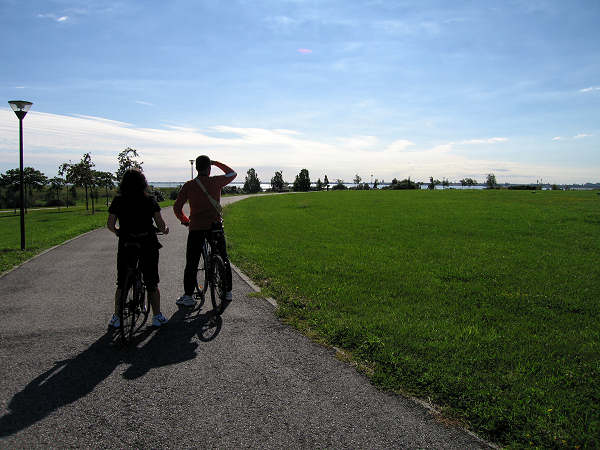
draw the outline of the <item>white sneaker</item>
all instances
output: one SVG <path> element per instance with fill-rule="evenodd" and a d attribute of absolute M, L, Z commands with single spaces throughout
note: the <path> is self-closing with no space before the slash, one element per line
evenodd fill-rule
<path fill-rule="evenodd" d="M 120 321 L 119 317 L 115 314 L 113 314 L 113 315 L 109 322 L 109 327 L 118 328 L 120 327 Z"/>
<path fill-rule="evenodd" d="M 167 323 L 168 321 L 168 319 L 161 313 L 157 315 L 154 315 L 152 321 L 152 325 L 155 327 L 159 327 Z"/>
<path fill-rule="evenodd" d="M 176 302 L 177 305 L 191 306 L 195 306 L 196 302 L 192 296 L 186 295 L 185 294 L 179 298 Z"/>
<path fill-rule="evenodd" d="M 225 298 L 227 301 L 231 301 L 232 299 L 232 291 L 227 291 L 229 292 L 226 292 Z"/>

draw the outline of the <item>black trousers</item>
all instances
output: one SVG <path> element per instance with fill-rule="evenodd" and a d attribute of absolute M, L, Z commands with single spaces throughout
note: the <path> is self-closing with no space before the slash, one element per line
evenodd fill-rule
<path fill-rule="evenodd" d="M 184 272 L 184 291 L 186 295 L 192 295 L 196 286 L 197 280 L 197 271 L 204 241 L 212 234 L 211 238 L 216 239 L 219 253 L 223 258 L 226 270 L 226 290 L 229 291 L 232 289 L 232 275 L 230 263 L 227 255 L 225 235 L 220 224 L 219 229 L 203 230 L 190 230 L 188 235 L 186 251 L 186 264 Z"/>

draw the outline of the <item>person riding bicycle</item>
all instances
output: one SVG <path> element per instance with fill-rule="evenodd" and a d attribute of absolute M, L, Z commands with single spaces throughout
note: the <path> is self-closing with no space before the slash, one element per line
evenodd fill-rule
<path fill-rule="evenodd" d="M 128 169 L 123 175 L 119 188 L 119 194 L 113 200 L 109 208 L 109 214 L 107 222 L 107 228 L 119 237 L 117 257 L 117 287 L 115 295 L 115 311 L 108 325 L 117 328 L 121 325 L 118 313 L 119 301 L 129 266 L 139 254 L 139 261 L 144 281 L 153 312 L 152 326 L 159 327 L 168 322 L 160 309 L 160 292 L 158 288 L 159 278 L 158 268 L 159 250 L 162 246 L 158 241 L 154 226 L 154 222 L 160 231 L 167 235 L 169 231 L 161 215 L 160 207 L 154 198 L 147 193 L 148 185 L 145 177 L 139 169 Z M 130 242 L 139 243 L 139 249 L 124 245 Z M 115 228 L 118 219 L 119 228 Z"/>
<path fill-rule="evenodd" d="M 197 270 L 204 241 L 212 230 L 223 230 L 222 219 L 220 208 L 221 189 L 234 180 L 238 173 L 223 163 L 212 160 L 205 154 L 196 158 L 196 168 L 199 174 L 196 178 L 185 183 L 180 190 L 173 208 L 175 215 L 183 225 L 189 226 L 186 251 L 186 264 L 184 272 L 184 294 L 175 303 L 179 305 L 193 306 L 195 302 L 193 295 L 196 284 Z M 218 250 L 223 258 L 226 270 L 226 300 L 230 301 L 232 297 L 232 279 L 231 268 L 226 250 L 225 232 L 215 233 L 218 245 Z M 212 164 L 223 171 L 225 175 L 210 176 Z M 182 209 L 187 200 L 190 204 L 190 218 L 186 216 Z"/>

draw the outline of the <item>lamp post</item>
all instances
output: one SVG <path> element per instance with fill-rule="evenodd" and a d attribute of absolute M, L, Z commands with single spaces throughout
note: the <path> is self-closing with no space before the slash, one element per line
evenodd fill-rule
<path fill-rule="evenodd" d="M 32 104 L 31 102 L 19 100 L 13 100 L 8 102 L 12 109 L 15 113 L 19 120 L 20 144 L 20 170 L 19 174 L 20 184 L 20 223 L 21 245 L 21 250 L 25 250 L 25 231 L 24 208 L 24 186 L 23 163 L 23 130 L 22 123 L 23 119 L 29 110 Z"/>
<path fill-rule="evenodd" d="M 193 170 L 194 161 L 192 158 L 190 161 L 189 159 L 191 166 L 191 179 L 194 179 Z"/>

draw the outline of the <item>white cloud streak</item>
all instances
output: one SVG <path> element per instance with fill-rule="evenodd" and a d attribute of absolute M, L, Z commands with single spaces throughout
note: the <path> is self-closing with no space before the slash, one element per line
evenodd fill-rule
<path fill-rule="evenodd" d="M 271 169 L 284 171 L 285 180 L 291 180 L 303 168 L 307 168 L 314 179 L 327 174 L 329 178 L 351 180 L 355 173 L 372 173 L 379 179 L 403 178 L 409 176 L 416 180 L 427 180 L 429 176 L 444 177 L 457 180 L 465 176 L 484 178 L 492 167 L 503 171 L 500 181 L 528 182 L 540 175 L 559 183 L 589 180 L 597 177 L 598 167 L 583 167 L 566 172 L 564 167 L 524 165 L 516 162 L 501 160 L 473 159 L 454 151 L 457 146 L 466 143 L 505 143 L 507 138 L 470 139 L 455 143 L 444 143 L 431 147 L 420 146 L 407 139 L 400 139 L 387 143 L 376 136 L 357 136 L 340 138 L 327 141 L 310 138 L 295 130 L 283 129 L 244 128 L 221 125 L 202 130 L 191 127 L 166 126 L 159 128 L 143 128 L 119 121 L 89 116 L 68 116 L 32 111 L 27 116 L 24 128 L 25 164 L 39 169 L 52 177 L 61 162 L 81 160 L 83 153 L 90 152 L 98 170 L 115 171 L 117 167 L 116 154 L 127 147 L 134 147 L 140 152 L 146 174 L 151 181 L 182 181 L 189 176 L 189 160 L 200 154 L 207 154 L 232 166 L 242 175 L 249 167 L 264 168 L 265 173 L 258 173 L 261 179 L 268 180 L 272 175 Z M 18 166 L 18 125 L 11 109 L 0 109 L 0 172 Z M 518 174 L 531 174 L 530 179 Z"/>
<path fill-rule="evenodd" d="M 586 88 L 580 90 L 579 92 L 586 93 L 598 91 L 600 91 L 600 86 L 594 86 Z"/>
<path fill-rule="evenodd" d="M 508 138 L 502 137 L 491 137 L 493 138 L 481 139 L 472 139 L 459 142 L 459 144 L 468 144 L 466 145 L 475 144 L 492 144 L 506 142 L 508 141 Z"/>

